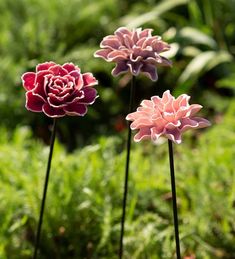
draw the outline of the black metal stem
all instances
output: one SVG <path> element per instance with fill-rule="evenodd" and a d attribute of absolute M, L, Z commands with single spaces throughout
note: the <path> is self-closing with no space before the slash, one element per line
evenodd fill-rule
<path fill-rule="evenodd" d="M 34 252 L 33 259 L 37 259 L 37 253 L 39 245 L 40 240 L 41 228 L 43 220 L 44 209 L 45 205 L 47 190 L 49 179 L 51 163 L 53 152 L 55 138 L 56 132 L 56 126 L 57 120 L 55 119 L 54 118 L 52 132 L 50 142 L 50 149 L 47 166 L 46 175 L 44 184 L 43 197 L 42 199 L 40 213 L 38 225 L 36 237 L 35 246 Z"/>
<path fill-rule="evenodd" d="M 177 259 L 181 259 L 180 248 L 179 234 L 178 225 L 177 205 L 176 194 L 175 180 L 174 165 L 173 148 L 172 141 L 170 140 L 168 140 L 169 158 L 170 166 L 171 180 L 172 198 L 173 215 L 174 219 L 175 238 L 176 247 L 176 251 Z"/>
<path fill-rule="evenodd" d="M 131 145 L 131 136 L 130 121 L 128 121 L 128 130 L 127 143 L 126 150 L 127 148 L 126 158 L 125 175 L 124 190 L 122 206 L 122 210 L 121 227 L 120 241 L 119 250 L 119 259 L 122 259 L 123 253 L 123 241 L 125 225 L 126 206 L 128 190 L 128 186 L 129 168 L 130 159 Z M 130 114 L 133 110 L 134 102 L 136 78 L 133 76 L 131 81 L 130 98 L 129 108 L 129 112 Z"/>

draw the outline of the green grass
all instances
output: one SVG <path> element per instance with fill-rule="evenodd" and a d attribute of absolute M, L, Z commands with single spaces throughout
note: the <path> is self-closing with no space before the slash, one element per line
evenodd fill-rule
<path fill-rule="evenodd" d="M 116 258 L 117 254 L 120 229 L 121 204 L 123 185 L 123 174 L 125 157 L 124 146 L 120 138 L 116 137 L 102 137 L 92 144 L 68 154 L 62 145 L 56 142 L 52 166 L 40 248 L 42 258 Z M 185 134 L 183 145 L 175 145 L 175 163 L 180 225 L 180 234 L 182 253 L 186 255 L 195 254 L 197 259 L 234 258 L 235 254 L 234 244 L 235 240 L 234 206 L 235 198 L 235 177 L 234 173 L 235 161 L 235 128 L 234 123 L 235 103 L 231 103 L 230 107 L 222 122 L 214 125 L 208 130 L 195 132 L 197 141 L 189 134 Z M 7 131 L 1 128 L 0 141 L 1 145 L 0 154 L 0 220 L 1 224 L 0 241 L 0 258 L 4 259 L 9 258 L 29 258 L 33 250 L 33 238 L 36 228 L 46 164 L 49 148 L 43 144 L 33 139 L 28 128 L 18 128 L 11 137 Z M 174 243 L 171 206 L 170 183 L 166 142 L 158 145 L 153 145 L 147 142 L 137 144 L 133 144 L 129 184 L 130 190 L 128 198 L 126 233 L 124 242 L 125 250 L 125 258 L 173 258 L 174 252 Z"/>

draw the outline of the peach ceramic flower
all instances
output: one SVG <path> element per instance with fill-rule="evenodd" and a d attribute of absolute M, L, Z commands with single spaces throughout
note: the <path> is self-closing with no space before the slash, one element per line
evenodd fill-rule
<path fill-rule="evenodd" d="M 87 110 L 87 106 L 93 104 L 97 96 L 97 91 L 92 87 L 98 83 L 91 73 L 81 73 L 79 68 L 72 63 L 66 63 L 63 65 L 59 65 L 53 62 L 46 62 L 36 66 L 36 72 L 27 72 L 22 75 L 23 86 L 26 91 L 26 108 L 31 111 L 36 112 L 42 112 L 48 116 L 53 118 L 62 117 L 66 115 L 75 116 L 82 116 L 86 114 Z"/>
<path fill-rule="evenodd" d="M 94 56 L 96 57 L 100 57 L 109 62 L 116 62 L 116 67 L 112 71 L 112 75 L 115 76 L 129 71 L 129 72 L 135 76 L 141 73 L 146 74 L 151 80 L 156 81 L 158 77 L 157 72 L 157 66 L 170 66 L 171 62 L 159 54 L 170 49 L 170 46 L 166 42 L 162 41 L 160 36 L 152 36 L 152 29 L 146 29 L 142 30 L 141 28 L 134 29 L 131 31 L 124 27 L 121 27 L 115 31 L 114 35 L 105 36 L 100 45 L 102 49 L 97 51 Z"/>
<path fill-rule="evenodd" d="M 181 137 L 182 133 L 190 129 L 202 128 L 210 126 L 210 122 L 204 118 L 196 117 L 195 115 L 203 106 L 196 104 L 189 105 L 190 96 L 183 94 L 176 99 L 171 95 L 169 89 L 163 93 L 162 98 L 155 96 L 152 97 L 151 100 L 143 100 L 140 107 L 134 112 L 127 115 L 126 119 L 132 122 L 130 126 L 132 130 L 139 130 L 137 134 L 134 137 L 134 139 L 137 143 L 143 139 L 151 139 L 155 142 L 161 135 L 169 139 L 178 144 L 182 143 Z"/>

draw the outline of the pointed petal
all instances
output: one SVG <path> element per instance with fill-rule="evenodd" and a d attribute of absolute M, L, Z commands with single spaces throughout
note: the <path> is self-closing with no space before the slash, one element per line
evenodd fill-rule
<path fill-rule="evenodd" d="M 169 90 L 167 90 L 163 93 L 162 98 L 162 103 L 166 105 L 169 101 L 170 99 L 171 101 L 172 96 L 173 95 L 171 95 Z"/>
<path fill-rule="evenodd" d="M 190 117 L 194 115 L 203 108 L 202 107 L 202 106 L 198 104 L 193 104 L 189 106 L 188 109 L 186 116 Z"/>
<path fill-rule="evenodd" d="M 141 37 L 139 38 L 146 37 L 151 37 L 152 35 L 151 36 L 153 29 L 145 29 L 141 32 L 140 32 L 139 36 Z"/>

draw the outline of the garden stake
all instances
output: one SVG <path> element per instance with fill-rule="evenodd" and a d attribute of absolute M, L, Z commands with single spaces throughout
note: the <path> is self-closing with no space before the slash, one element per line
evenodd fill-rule
<path fill-rule="evenodd" d="M 172 141 L 168 139 L 169 158 L 170 168 L 171 180 L 172 198 L 173 215 L 174 219 L 175 238 L 176 247 L 176 251 L 177 259 L 181 259 L 180 248 L 179 236 L 178 225 L 177 205 L 176 194 L 175 180 L 174 167 L 173 148 Z"/>
<path fill-rule="evenodd" d="M 120 239 L 119 254 L 119 258 L 121 259 L 123 254 L 123 241 L 125 226 L 125 222 L 126 206 L 128 190 L 128 186 L 129 168 L 130 159 L 131 145 L 131 133 L 130 122 L 128 122 L 128 129 L 127 144 L 126 148 L 127 148 L 126 158 L 125 175 L 124 190 L 122 208 L 121 228 Z M 136 80 L 135 76 L 132 76 L 130 94 L 129 113 L 133 111 L 134 102 L 135 90 L 136 84 Z"/>
<path fill-rule="evenodd" d="M 39 219 L 37 231 L 35 244 L 35 248 L 34 252 L 33 259 L 36 259 L 37 257 L 37 253 L 39 245 L 40 239 L 41 229 L 43 218 L 45 204 L 46 198 L 47 190 L 49 179 L 51 163 L 53 151 L 55 138 L 56 132 L 56 127 L 57 121 L 55 118 L 53 121 L 53 125 L 51 137 L 50 144 L 50 150 L 49 154 L 47 167 L 45 180 L 44 185 L 43 196 L 41 204 L 40 214 Z"/>
<path fill-rule="evenodd" d="M 146 29 L 138 28 L 130 30 L 125 27 L 119 27 L 114 33 L 114 35 L 109 35 L 104 37 L 100 44 L 100 49 L 95 52 L 93 56 L 101 58 L 107 61 L 116 63 L 115 67 L 112 71 L 112 75 L 115 77 L 126 72 L 132 74 L 132 80 L 131 87 L 129 112 L 131 113 L 133 109 L 133 105 L 135 86 L 135 77 L 142 73 L 153 81 L 157 81 L 158 77 L 157 70 L 157 66 L 171 66 L 172 62 L 161 55 L 161 53 L 169 50 L 171 45 L 161 40 L 161 37 L 152 35 L 152 29 Z M 128 192 L 128 181 L 129 167 L 131 144 L 131 134 L 130 123 L 128 123 L 129 129 L 128 128 L 127 149 L 126 162 L 124 191 L 122 207 L 121 232 L 120 237 L 119 258 L 121 259 L 123 254 L 123 242 L 127 196 Z"/>
<path fill-rule="evenodd" d="M 181 259 L 180 249 L 177 208 L 176 193 L 174 169 L 173 146 L 172 142 L 179 144 L 182 142 L 182 133 L 188 130 L 207 127 L 211 125 L 209 121 L 203 118 L 194 115 L 203 107 L 200 104 L 194 104 L 190 105 L 189 102 L 190 96 L 183 94 L 176 98 L 170 94 L 170 90 L 166 90 L 161 97 L 157 96 L 152 96 L 150 100 L 143 100 L 135 112 L 131 113 L 126 116 L 127 120 L 132 122 L 131 127 L 132 130 L 138 130 L 137 134 L 133 137 L 135 142 L 139 142 L 144 139 L 150 139 L 155 143 L 161 137 L 165 137 L 168 139 L 169 157 L 171 179 L 172 199 L 173 212 L 175 235 L 176 251 L 177 259 Z"/>
<path fill-rule="evenodd" d="M 25 105 L 26 109 L 32 112 L 43 112 L 46 116 L 54 119 L 50 143 L 50 149 L 47 167 L 40 213 L 35 242 L 35 247 L 33 259 L 37 259 L 37 252 L 39 245 L 42 222 L 49 178 L 52 157 L 56 131 L 56 118 L 67 116 L 84 116 L 88 110 L 87 106 L 92 105 L 97 97 L 97 91 L 92 87 L 98 84 L 98 82 L 92 73 L 83 73 L 82 75 L 80 68 L 72 63 L 66 63 L 62 65 L 56 63 L 52 61 L 38 64 L 35 72 L 26 72 L 21 77 L 24 89 L 26 90 L 26 100 Z"/>

